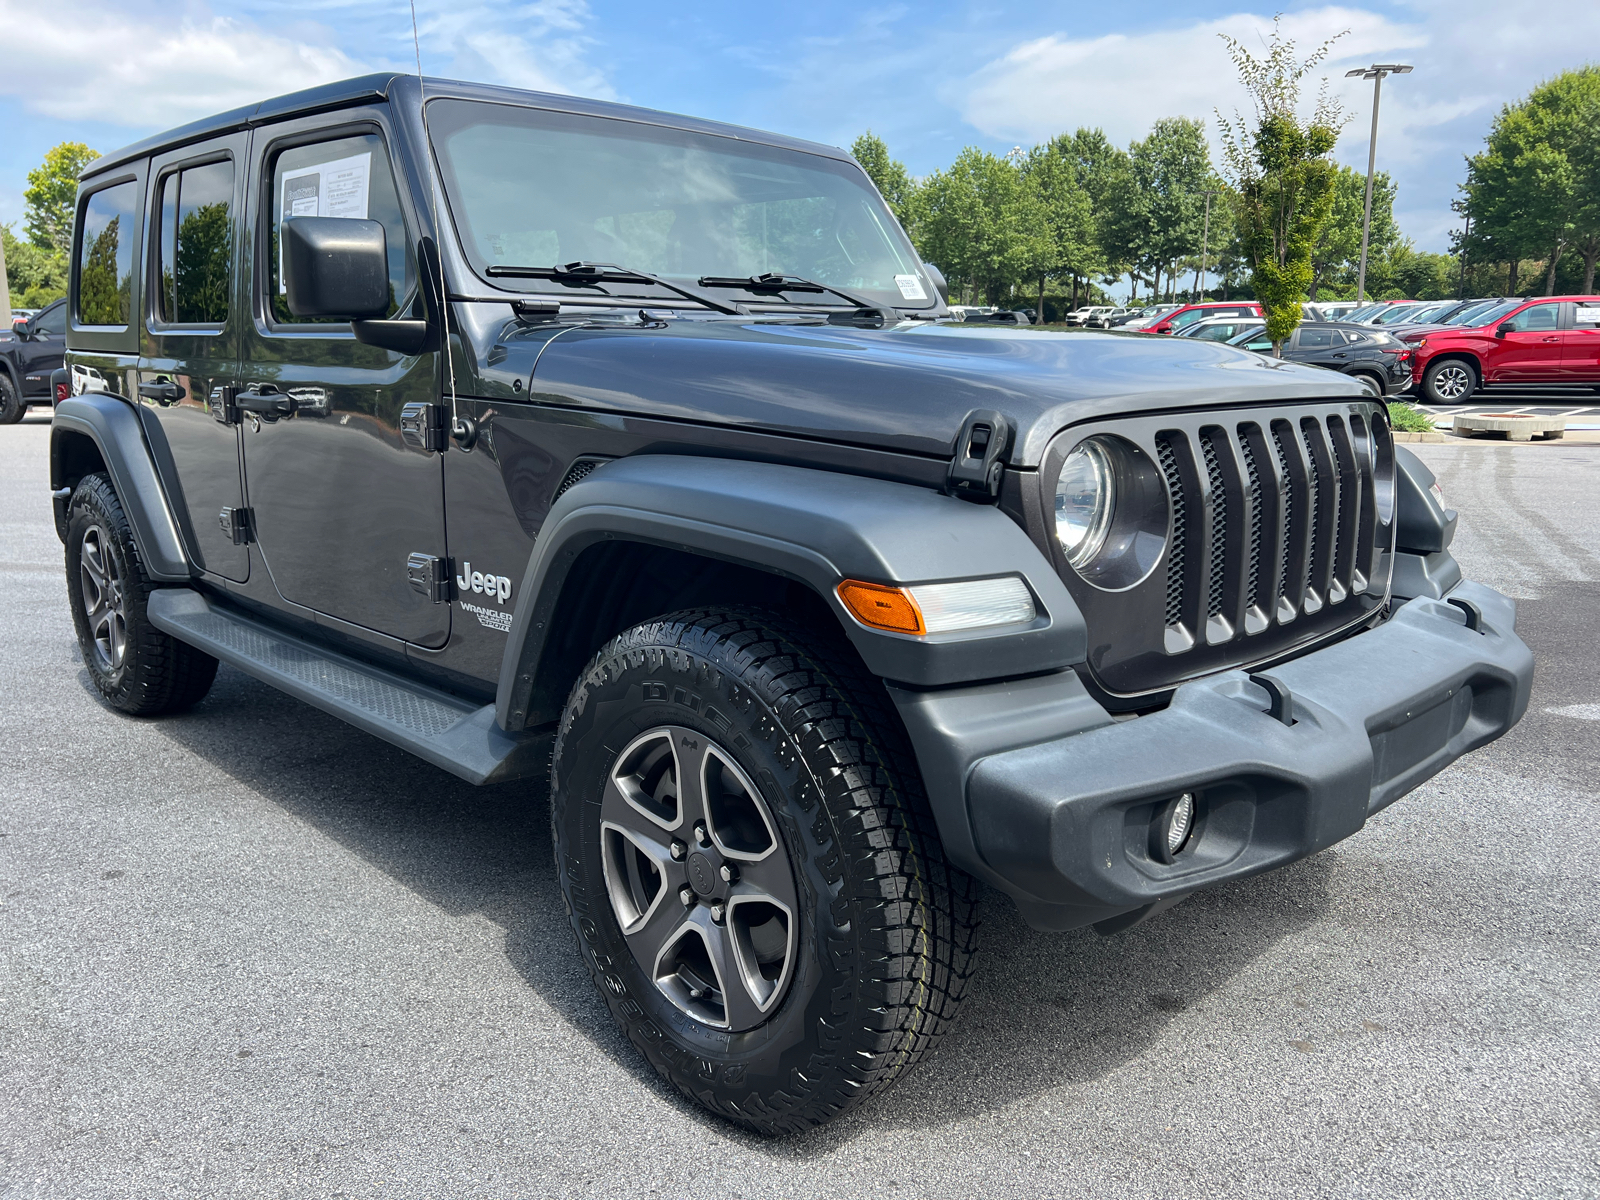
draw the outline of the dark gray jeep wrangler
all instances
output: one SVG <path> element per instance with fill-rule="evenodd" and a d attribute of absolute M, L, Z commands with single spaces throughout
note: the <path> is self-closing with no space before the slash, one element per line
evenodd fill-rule
<path fill-rule="evenodd" d="M 476 784 L 523 780 L 531 804 L 550 794 L 557 868 L 579 949 L 607 1005 L 640 1052 L 688 1097 L 760 1131 L 798 1130 L 854 1107 L 917 1063 L 950 1025 L 972 973 L 977 883 L 1003 890 L 1037 929 L 1126 928 L 1200 888 L 1292 863 L 1360 830 L 1368 817 L 1521 717 L 1533 670 L 1507 598 L 1463 579 L 1448 550 L 1454 527 L 1420 462 L 1393 446 L 1383 405 L 1349 378 L 1209 343 L 1111 333 L 1062 334 L 950 322 L 939 272 L 921 262 L 861 169 L 843 152 L 760 132 L 582 100 L 382 74 L 288 96 L 181 128 L 100 159 L 81 181 L 67 336 L 72 395 L 56 409 L 50 469 L 72 608 L 87 668 L 111 708 L 151 716 L 194 705 L 224 661 Z"/>

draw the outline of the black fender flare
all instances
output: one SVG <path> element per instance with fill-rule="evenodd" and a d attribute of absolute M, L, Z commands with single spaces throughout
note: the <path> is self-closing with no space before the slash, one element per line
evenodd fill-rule
<path fill-rule="evenodd" d="M 96 392 L 68 398 L 55 407 L 51 435 L 51 490 L 71 486 L 65 475 L 62 441 L 73 435 L 83 435 L 93 441 L 123 505 L 147 574 L 158 582 L 190 582 L 192 573 L 183 543 L 145 439 L 137 414 L 129 402 L 113 394 Z"/>
<path fill-rule="evenodd" d="M 746 565 L 798 581 L 822 597 L 874 675 L 916 688 L 939 687 L 1053 671 L 1085 661 L 1088 635 L 1080 612 L 1051 564 L 1016 523 L 996 507 L 979 505 L 908 484 L 764 462 L 646 454 L 607 462 L 564 493 L 548 514 L 523 579 L 498 684 L 497 721 L 509 731 L 557 714 L 530 712 L 539 663 L 551 640 L 560 636 L 550 622 L 570 572 L 584 550 L 606 539 L 643 542 Z M 890 584 L 914 583 L 1020 575 L 1032 591 L 1038 616 L 1032 624 L 969 632 L 914 636 L 870 629 L 851 616 L 834 590 L 844 578 Z"/>

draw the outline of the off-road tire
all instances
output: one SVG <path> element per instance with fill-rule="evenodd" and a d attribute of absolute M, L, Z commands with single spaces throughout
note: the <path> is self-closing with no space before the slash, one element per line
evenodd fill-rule
<path fill-rule="evenodd" d="M 1463 359 L 1452 358 L 1434 361 L 1425 369 L 1419 390 L 1423 401 L 1435 405 L 1452 405 L 1466 403 L 1481 385 L 1476 369 Z M 1457 378 L 1458 372 L 1466 372 L 1466 387 L 1458 392 L 1448 386 L 1449 381 Z"/>
<path fill-rule="evenodd" d="M 615 1019 L 638 1050 L 680 1093 L 716 1113 L 764 1134 L 795 1132 L 827 1121 L 866 1101 L 916 1065 L 950 1027 L 972 971 L 976 946 L 975 885 L 945 859 L 906 734 L 883 688 L 837 630 L 809 627 L 762 609 L 732 608 L 678 612 L 624 631 L 594 657 L 573 689 L 562 718 L 552 766 L 553 827 L 559 880 L 582 956 Z M 760 1026 L 729 1034 L 696 1020 L 667 998 L 627 947 L 600 862 L 602 789 L 620 754 L 643 731 L 663 725 L 698 731 L 734 756 L 773 814 L 794 875 L 799 912 L 796 962 L 786 994 Z"/>
<path fill-rule="evenodd" d="M 25 414 L 28 406 L 24 403 L 15 383 L 7 371 L 0 369 L 0 425 L 8 425 L 18 423 Z"/>
<path fill-rule="evenodd" d="M 155 628 L 148 620 L 147 600 L 155 588 L 147 578 L 121 502 L 106 474 L 94 473 L 79 482 L 70 501 L 65 555 L 68 592 L 81 654 L 96 689 L 110 706 L 132 716 L 154 716 L 176 713 L 192 707 L 208 693 L 217 669 L 217 660 Z M 85 598 L 87 587 L 84 569 L 85 539 L 93 537 L 103 573 L 114 574 L 120 588 L 123 632 L 121 662 L 111 662 L 97 647 Z"/>

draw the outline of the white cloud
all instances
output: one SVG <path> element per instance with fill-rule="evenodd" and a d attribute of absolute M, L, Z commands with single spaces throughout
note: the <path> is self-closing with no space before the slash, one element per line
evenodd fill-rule
<path fill-rule="evenodd" d="M 0 94 L 16 97 L 31 113 L 65 120 L 102 122 L 131 129 L 160 129 L 305 88 L 381 69 L 414 69 L 409 7 L 386 2 L 322 4 L 315 0 L 228 4 L 237 15 L 217 16 L 201 4 L 175 9 L 156 0 L 49 0 L 0 0 L 0 40 L 8 65 L 0 75 Z M 585 0 L 534 0 L 519 4 L 448 4 L 435 0 L 418 5 L 423 64 L 427 73 L 542 90 L 610 98 L 614 93 L 603 72 L 588 63 L 590 14 Z M 317 18 L 337 18 L 339 33 L 317 22 Z M 361 47 L 359 54 L 342 49 L 341 43 Z"/>
<path fill-rule="evenodd" d="M 1057 34 L 1019 44 L 998 60 L 986 64 L 966 81 L 964 95 L 947 97 L 971 125 L 991 136 L 1034 142 L 1081 124 L 1097 124 L 1121 144 L 1143 135 L 1157 118 L 1180 115 L 1210 120 L 1217 108 L 1227 115 L 1248 104 L 1221 35 L 1231 35 L 1257 53 L 1272 25 L 1271 15 L 1241 13 L 1180 27 L 1078 40 Z M 1304 53 L 1346 29 L 1349 33 L 1338 40 L 1328 74 L 1340 76 L 1347 60 L 1371 61 L 1373 55 L 1389 55 L 1425 44 L 1426 34 L 1419 27 L 1400 25 L 1379 14 L 1353 8 L 1329 7 L 1298 12 L 1283 18 L 1282 27 Z M 1343 94 L 1342 78 L 1334 91 Z M 1315 93 L 1314 80 L 1305 99 Z"/>
<path fill-rule="evenodd" d="M 1323 73 L 1350 116 L 1335 156 L 1365 170 L 1373 93 L 1371 82 L 1343 79 L 1345 70 L 1375 61 L 1412 62 L 1416 72 L 1384 83 L 1377 167 L 1393 174 L 1399 187 L 1396 210 L 1402 228 L 1425 248 L 1444 250 L 1449 230 L 1460 224 L 1448 206 L 1464 174 L 1462 156 L 1477 152 L 1500 105 L 1514 102 L 1544 78 L 1600 58 L 1600 6 L 1568 0 L 1405 0 L 1376 11 L 1346 5 L 1305 9 L 1286 15 L 1281 24 L 1303 53 L 1348 28 L 1304 93 L 1308 106 Z M 1272 26 L 1270 13 L 1240 12 L 1230 16 L 1126 34 L 1077 39 L 1061 32 L 1019 43 L 946 90 L 945 101 L 976 129 L 991 138 L 1031 143 L 1083 125 L 1098 125 L 1121 145 L 1143 135 L 1155 119 L 1175 115 L 1203 118 L 1215 135 L 1215 112 L 1251 111 L 1220 34 L 1229 34 L 1255 50 Z"/>
<path fill-rule="evenodd" d="M 429 12 L 420 22 L 424 72 L 497 83 L 540 91 L 612 99 L 617 97 L 604 72 L 587 61 L 594 40 L 587 33 L 592 18 L 586 0 L 534 0 L 521 4 L 452 4 Z"/>
<path fill-rule="evenodd" d="M 251 23 L 217 16 L 175 16 L 170 8 L 146 9 L 70 0 L 41 4 L 18 0 L 0 0 L 7 68 L 0 76 L 0 93 L 18 97 L 30 112 L 53 118 L 98 121 L 126 127 L 161 128 L 296 90 L 361 73 L 368 68 L 333 45 L 307 43 L 272 34 Z"/>

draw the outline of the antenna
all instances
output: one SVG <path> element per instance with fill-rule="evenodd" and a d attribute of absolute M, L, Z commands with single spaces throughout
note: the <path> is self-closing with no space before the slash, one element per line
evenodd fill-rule
<path fill-rule="evenodd" d="M 446 289 L 441 248 L 443 237 L 439 222 L 438 185 L 430 163 L 429 176 L 429 195 L 432 221 L 435 237 L 435 256 L 438 266 L 438 292 L 442 336 L 447 362 L 447 377 L 450 395 L 450 410 L 452 435 L 458 427 L 457 398 L 453 364 L 453 352 L 448 324 L 449 316 L 449 297 Z M 425 99 L 425 85 L 420 54 L 420 41 L 414 0 L 410 0 L 410 11 L 419 90 L 419 105 L 421 109 L 424 134 L 424 154 L 431 157 L 432 151 Z M 424 261 L 420 268 L 425 272 L 428 266 Z"/>

